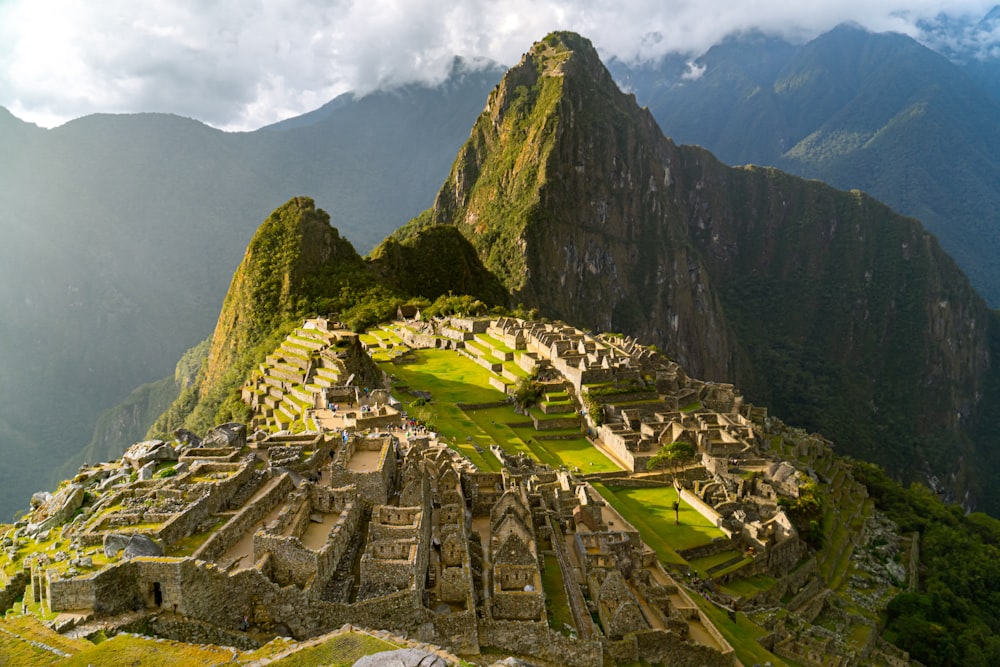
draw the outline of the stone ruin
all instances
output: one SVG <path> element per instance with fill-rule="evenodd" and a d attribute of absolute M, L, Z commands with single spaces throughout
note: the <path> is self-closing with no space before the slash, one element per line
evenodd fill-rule
<path fill-rule="evenodd" d="M 174 614 L 179 622 L 214 628 L 220 643 L 248 641 L 239 631 L 245 618 L 256 636 L 315 637 L 348 623 L 394 631 L 465 654 L 496 650 L 582 667 L 639 660 L 731 666 L 735 653 L 628 522 L 614 511 L 582 476 L 498 451 L 502 472 L 481 471 L 430 433 L 407 432 L 397 409 L 364 428 L 349 420 L 298 433 L 258 431 L 248 439 L 246 426 L 226 423 L 203 437 L 180 431 L 175 440 L 137 443 L 117 462 L 87 466 L 55 495 L 35 495 L 31 516 L 18 524 L 6 552 L 12 560 L 31 539 L 47 548 L 23 559 L 23 572 L 7 581 L 0 602 L 30 582 L 33 601 L 78 623 L 105 622 L 123 613 Z M 624 465 L 629 476 L 642 483 L 664 483 L 664 471 L 646 471 L 645 462 L 661 448 L 682 439 L 695 446 L 699 460 L 675 473 L 684 499 L 729 536 L 709 548 L 753 554 L 743 572 L 781 575 L 802 558 L 804 546 L 776 500 L 795 495 L 803 473 L 762 453 L 751 408 L 728 386 L 690 380 L 677 366 L 625 337 L 593 338 L 568 326 L 499 319 L 450 320 L 423 332 L 467 344 L 482 331 L 521 353 L 518 364 L 562 378 L 571 397 L 594 393 L 606 420 L 601 426 L 589 419 L 595 443 Z M 573 627 L 550 628 L 547 582 L 560 580 Z M 390 406 L 390 397 L 376 388 L 364 397 L 372 405 Z M 266 413 L 260 390 L 247 397 Z M 325 331 L 334 345 L 340 333 Z"/>

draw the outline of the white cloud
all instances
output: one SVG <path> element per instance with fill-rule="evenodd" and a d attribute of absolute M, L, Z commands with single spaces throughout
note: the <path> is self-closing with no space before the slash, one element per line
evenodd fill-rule
<path fill-rule="evenodd" d="M 438 82 L 445 76 L 453 56 L 484 57 L 512 65 L 533 42 L 553 30 L 572 29 L 590 38 L 606 58 L 613 55 L 627 61 L 654 59 L 672 50 L 697 56 L 728 33 L 753 28 L 797 40 L 806 39 L 849 19 L 875 31 L 892 30 L 918 35 L 917 21 L 944 13 L 983 17 L 992 3 L 978 0 L 844 0 L 834 3 L 789 3 L 785 0 L 632 0 L 626 4 L 581 0 L 297 0 L 293 2 L 223 0 L 0 0 L 0 103 L 20 117 L 48 126 L 92 112 L 164 111 L 194 117 L 224 129 L 249 129 L 315 108 L 347 89 L 362 92 L 413 81 Z"/>
<path fill-rule="evenodd" d="M 699 79 L 705 72 L 708 67 L 704 64 L 700 64 L 690 59 L 686 64 L 687 70 L 681 75 L 681 79 L 694 81 Z"/>

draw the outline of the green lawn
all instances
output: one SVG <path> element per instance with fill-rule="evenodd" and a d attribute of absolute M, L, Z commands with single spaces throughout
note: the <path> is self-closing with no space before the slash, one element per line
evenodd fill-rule
<path fill-rule="evenodd" d="M 662 562 L 669 564 L 683 564 L 687 562 L 676 552 L 710 543 L 714 539 L 726 535 L 682 500 L 680 504 L 680 523 L 676 524 L 672 505 L 676 497 L 675 491 L 670 487 L 637 489 L 610 487 L 595 483 L 595 487 L 605 500 L 638 530 L 644 542 L 654 550 Z"/>
<path fill-rule="evenodd" d="M 759 592 L 766 591 L 773 587 L 777 581 L 776 579 L 767 575 L 756 575 L 751 577 L 735 579 L 725 584 L 721 585 L 721 589 L 726 593 L 733 596 L 744 597 L 751 597 Z"/>
<path fill-rule="evenodd" d="M 185 667 L 191 665 L 219 664 L 233 660 L 233 649 L 205 645 L 185 644 L 168 640 L 150 638 L 121 634 L 83 650 L 59 663 L 60 667 L 96 665 L 140 665 L 154 667 Z"/>
<path fill-rule="evenodd" d="M 558 565 L 558 561 L 554 555 L 545 555 L 545 570 L 542 576 L 542 581 L 545 594 L 545 604 L 550 628 L 560 632 L 568 632 L 564 626 L 574 627 L 572 615 L 569 608 L 561 571 Z"/>
<path fill-rule="evenodd" d="M 616 471 L 620 468 L 593 446 L 575 429 L 564 431 L 551 431 L 544 434 L 566 434 L 578 436 L 567 440 L 539 440 L 533 427 L 512 427 L 508 424 L 528 424 L 531 420 L 527 416 L 515 414 L 512 406 L 462 410 L 455 403 L 478 404 L 502 401 L 506 396 L 489 385 L 490 372 L 452 350 L 414 350 L 405 360 L 391 364 L 385 363 L 380 366 L 413 390 L 428 391 L 433 398 L 426 406 L 406 408 L 414 418 L 425 412 L 429 421 L 441 434 L 444 440 L 484 470 L 500 470 L 500 464 L 488 450 L 494 442 L 511 455 L 521 451 L 555 468 L 565 465 L 570 468 L 578 467 L 585 472 Z M 396 396 L 405 404 L 413 400 L 407 396 Z M 482 453 L 476 451 L 475 444 L 481 448 Z"/>

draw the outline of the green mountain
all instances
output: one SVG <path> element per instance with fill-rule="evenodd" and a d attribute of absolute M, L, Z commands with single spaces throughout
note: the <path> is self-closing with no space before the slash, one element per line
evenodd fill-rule
<path fill-rule="evenodd" d="M 993 305 L 1000 305 L 1000 266 L 994 260 L 1000 250 L 1000 111 L 995 62 L 973 58 L 957 63 L 901 34 L 871 34 L 855 26 L 843 25 L 798 47 L 777 39 L 754 34 L 728 39 L 685 67 L 675 59 L 636 68 L 614 65 L 615 76 L 636 92 L 641 104 L 648 105 L 666 134 L 677 141 L 704 146 L 727 163 L 768 165 L 844 188 L 860 188 L 904 213 L 920 219 L 964 270 L 977 290 Z"/>
<path fill-rule="evenodd" d="M 1000 506 L 989 464 L 995 455 L 976 429 L 995 404 L 994 317 L 953 262 L 916 220 L 903 217 L 859 191 L 843 192 L 770 169 L 727 167 L 703 149 L 676 145 L 661 134 L 650 113 L 619 91 L 587 39 L 557 32 L 534 46 L 492 94 L 431 208 L 396 235 L 440 224 L 456 226 L 477 249 L 485 265 L 501 278 L 514 300 L 581 327 L 625 332 L 654 343 L 697 376 L 736 383 L 755 404 L 767 405 L 791 423 L 822 431 L 844 452 L 878 462 L 904 478 L 934 474 L 954 496 L 996 512 Z"/>
<path fill-rule="evenodd" d="M 165 435 L 182 426 L 201 432 L 222 421 L 247 421 L 247 407 L 240 398 L 239 389 L 249 375 L 291 330 L 307 315 L 329 315 L 359 330 L 393 317 L 404 302 L 428 304 L 439 297 L 458 294 L 486 305 L 504 305 L 507 296 L 498 280 L 488 272 L 467 240 L 454 229 L 431 229 L 401 241 L 387 240 L 377 248 L 369 259 L 363 259 L 330 223 L 330 216 L 307 197 L 295 197 L 274 211 L 259 227 L 233 277 L 200 370 L 190 385 L 181 379 L 182 369 L 193 366 L 183 360 L 178 366 L 176 385 L 183 388 L 152 426 L 150 435 Z M 200 356 L 194 350 L 188 354 L 192 361 Z"/>

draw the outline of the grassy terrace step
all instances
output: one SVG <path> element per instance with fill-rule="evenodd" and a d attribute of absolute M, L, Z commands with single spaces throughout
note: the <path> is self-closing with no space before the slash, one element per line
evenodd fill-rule
<path fill-rule="evenodd" d="M 280 349 L 281 355 L 286 362 L 304 368 L 312 361 L 312 352 L 304 348 L 300 348 L 291 346 L 286 342 Z"/>
<path fill-rule="evenodd" d="M 280 422 L 285 425 L 289 424 L 296 419 L 296 416 L 288 410 L 285 403 L 282 403 L 277 406 L 273 416 L 275 420 Z"/>
<path fill-rule="evenodd" d="M 294 393 L 290 393 L 285 395 L 283 402 L 290 406 L 294 406 L 295 410 L 295 415 L 305 409 L 311 409 L 313 405 L 311 398 L 307 400 L 294 395 Z"/>
<path fill-rule="evenodd" d="M 320 365 L 314 369 L 314 374 L 327 377 L 334 380 L 338 378 L 342 371 L 341 367 L 339 366 Z"/>
<path fill-rule="evenodd" d="M 515 383 L 523 378 L 529 377 L 532 375 L 513 362 L 503 362 L 503 375 L 505 379 Z"/>
<path fill-rule="evenodd" d="M 294 341 L 297 345 L 308 348 L 312 350 L 317 350 L 329 344 L 329 339 L 324 336 L 315 336 L 311 335 L 304 330 L 299 329 L 290 336 L 290 340 Z"/>
<path fill-rule="evenodd" d="M 313 404 L 313 396 L 311 391 L 300 385 L 292 387 L 290 394 L 296 401 L 306 405 L 311 408 Z"/>
<path fill-rule="evenodd" d="M 264 375 L 261 379 L 261 383 L 264 385 L 281 389 L 284 383 L 282 380 L 271 375 Z"/>
<path fill-rule="evenodd" d="M 465 348 L 469 353 L 482 359 L 486 360 L 490 363 L 495 363 L 502 364 L 504 360 L 494 357 L 491 350 L 485 346 L 479 344 L 474 341 L 466 341 Z"/>
<path fill-rule="evenodd" d="M 387 327 L 383 327 L 379 330 L 385 335 L 386 339 L 390 341 L 396 345 L 406 345 L 402 339 L 392 328 Z"/>
<path fill-rule="evenodd" d="M 284 368 L 273 368 L 270 372 L 271 376 L 293 383 L 299 383 L 304 379 L 301 370 L 298 372 L 288 370 Z"/>
<path fill-rule="evenodd" d="M 502 352 L 509 353 L 514 353 L 515 350 L 494 337 L 484 333 L 476 335 L 475 339 L 482 342 L 484 344 Z"/>

